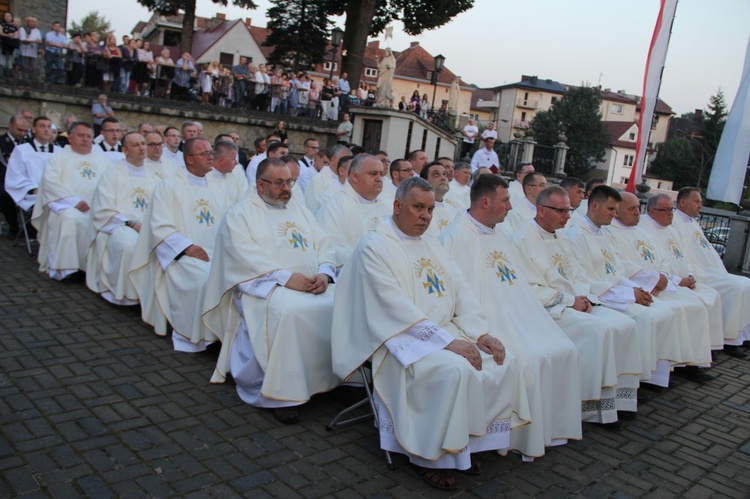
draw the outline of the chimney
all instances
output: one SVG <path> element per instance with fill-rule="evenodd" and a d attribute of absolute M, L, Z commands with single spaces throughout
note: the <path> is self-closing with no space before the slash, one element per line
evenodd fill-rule
<path fill-rule="evenodd" d="M 410 48 L 414 48 L 420 45 L 421 44 L 417 41 L 415 41 L 410 43 Z"/>
<path fill-rule="evenodd" d="M 605 87 L 604 92 L 609 93 L 611 93 L 611 88 L 606 88 Z"/>
<path fill-rule="evenodd" d="M 245 20 L 245 24 L 249 29 L 252 25 L 252 19 L 250 18 L 246 18 Z"/>
<path fill-rule="evenodd" d="M 226 20 L 226 14 L 222 13 L 216 13 L 216 18 L 222 20 Z"/>

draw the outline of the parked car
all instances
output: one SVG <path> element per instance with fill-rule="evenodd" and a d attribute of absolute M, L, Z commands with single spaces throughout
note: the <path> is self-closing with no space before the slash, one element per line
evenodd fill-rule
<path fill-rule="evenodd" d="M 730 228 L 725 226 L 720 227 L 715 227 L 707 229 L 704 229 L 704 234 L 709 242 L 710 242 L 722 259 L 726 252 L 726 245 L 727 245 Z"/>

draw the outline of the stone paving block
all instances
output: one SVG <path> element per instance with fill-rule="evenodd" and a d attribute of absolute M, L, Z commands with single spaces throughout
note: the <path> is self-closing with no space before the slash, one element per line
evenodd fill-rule
<path fill-rule="evenodd" d="M 84 495 L 88 497 L 105 499 L 115 497 L 114 493 L 98 476 L 88 476 L 76 480 L 75 482 L 78 488 L 80 488 Z"/>
<path fill-rule="evenodd" d="M 18 495 L 40 489 L 40 485 L 31 470 L 25 467 L 19 467 L 17 468 L 3 471 L 1 475 L 3 479 L 8 485 L 14 494 Z"/>

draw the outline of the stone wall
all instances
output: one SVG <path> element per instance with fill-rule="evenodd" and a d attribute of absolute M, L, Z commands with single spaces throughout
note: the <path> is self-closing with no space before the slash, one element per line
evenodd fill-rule
<path fill-rule="evenodd" d="M 63 26 L 67 26 L 67 12 L 68 0 L 10 0 L 10 10 L 14 16 L 18 16 L 24 19 L 28 16 L 33 16 L 39 19 L 39 28 L 43 35 L 51 29 L 52 22 L 59 21 Z"/>
<path fill-rule="evenodd" d="M 109 104 L 115 112 L 117 118 L 128 125 L 128 130 L 133 130 L 142 122 L 180 127 L 184 121 L 198 121 L 204 126 L 204 136 L 210 139 L 220 133 L 237 131 L 240 136 L 240 146 L 252 152 L 255 137 L 267 135 L 282 117 L 286 124 L 290 154 L 303 155 L 303 142 L 310 137 L 317 139 L 323 148 L 336 144 L 335 132 L 336 123 L 263 113 L 252 113 L 194 103 L 189 104 L 160 99 L 152 99 L 114 94 L 109 96 Z M 30 109 L 34 115 L 46 115 L 60 128 L 66 115 L 71 113 L 81 120 L 91 122 L 91 105 L 96 102 L 98 91 L 52 86 L 48 89 L 41 84 L 32 89 L 11 86 L 12 80 L 2 80 L 0 84 L 0 128 L 5 128 L 11 116 L 23 108 Z"/>

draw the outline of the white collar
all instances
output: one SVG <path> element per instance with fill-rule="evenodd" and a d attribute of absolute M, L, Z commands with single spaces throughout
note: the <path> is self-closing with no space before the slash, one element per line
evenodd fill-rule
<path fill-rule="evenodd" d="M 410 236 L 401 231 L 395 223 L 392 218 L 393 217 L 388 217 L 388 221 L 396 234 L 401 240 L 421 240 L 420 236 Z"/>
<path fill-rule="evenodd" d="M 490 235 L 495 234 L 495 226 L 489 227 L 485 225 L 478 221 L 471 215 L 469 210 L 467 209 L 466 214 L 468 218 L 476 227 L 481 235 Z"/>

